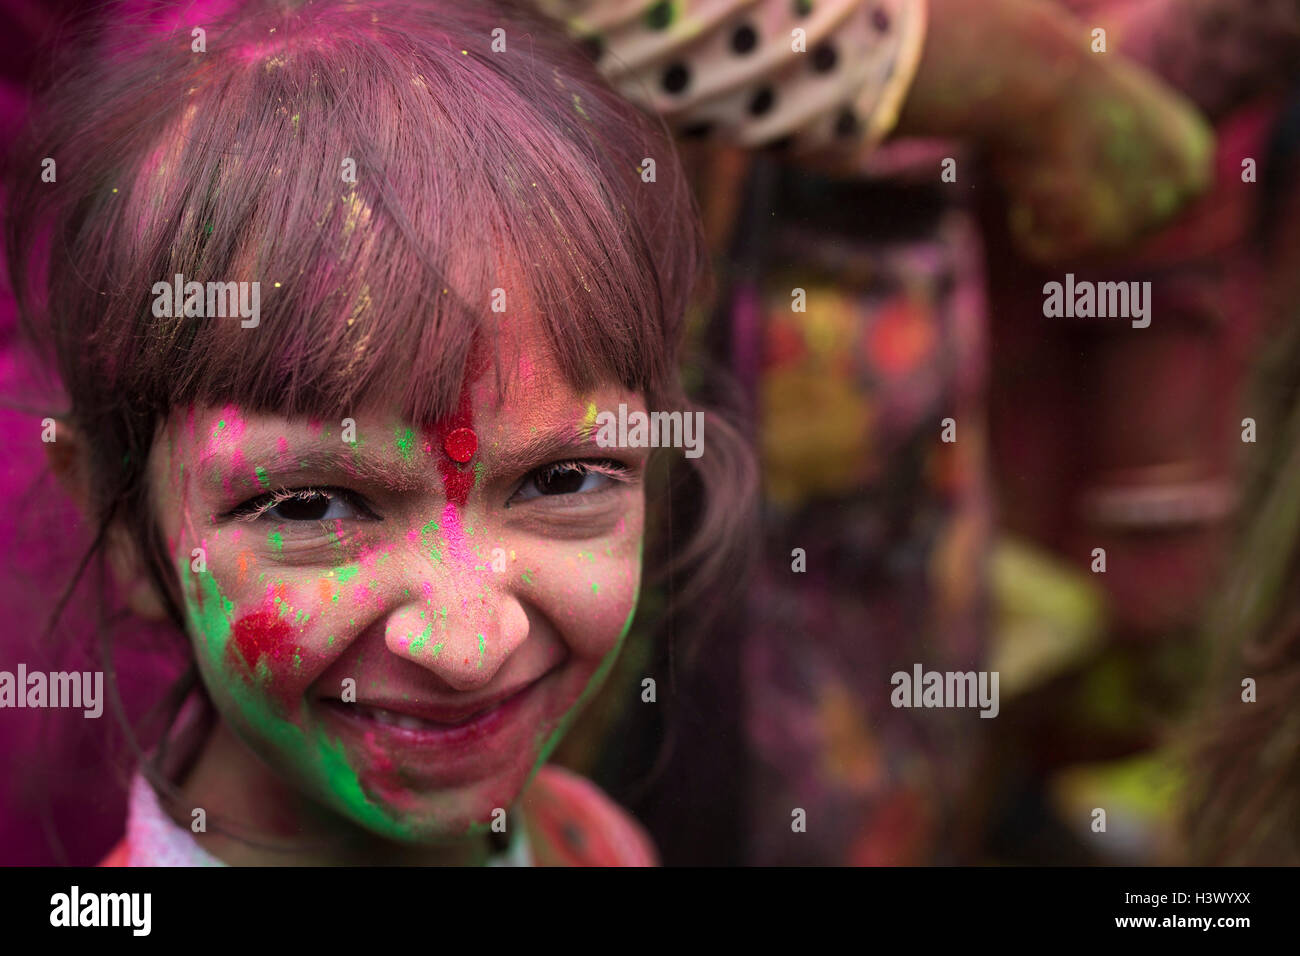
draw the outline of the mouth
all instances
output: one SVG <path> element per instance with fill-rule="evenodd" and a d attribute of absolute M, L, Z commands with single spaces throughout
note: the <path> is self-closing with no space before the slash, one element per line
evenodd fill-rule
<path fill-rule="evenodd" d="M 466 704 L 430 704 L 405 701 L 372 700 L 347 704 L 335 698 L 323 698 L 318 701 L 336 725 L 353 733 L 379 737 L 395 744 L 412 745 L 422 749 L 432 747 L 439 749 L 472 743 L 490 736 L 505 725 L 533 696 L 547 675 L 543 675 L 528 684 L 493 697 Z"/>

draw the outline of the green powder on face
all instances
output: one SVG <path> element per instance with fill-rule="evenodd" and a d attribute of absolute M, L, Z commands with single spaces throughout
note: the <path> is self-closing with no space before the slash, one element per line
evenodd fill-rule
<path fill-rule="evenodd" d="M 409 649 L 413 651 L 420 651 L 424 647 L 431 635 L 432 629 L 432 624 L 425 627 L 421 634 L 410 642 Z"/>
<path fill-rule="evenodd" d="M 188 603 L 189 614 L 209 653 L 210 662 L 217 663 L 221 661 L 231 630 L 230 614 L 234 604 L 225 598 L 211 573 L 206 571 L 198 573 L 198 586 L 202 596 Z"/>
<path fill-rule="evenodd" d="M 337 578 L 340 583 L 345 583 L 355 577 L 359 572 L 359 565 L 353 564 L 354 565 L 342 566 L 334 569 L 333 573 Z"/>
<path fill-rule="evenodd" d="M 579 698 L 549 735 L 544 738 L 539 734 L 538 741 L 540 745 L 539 755 L 530 773 L 529 783 L 544 764 L 587 704 L 603 684 L 618 658 L 631 627 L 639 601 L 640 591 L 638 574 L 638 584 L 634 592 L 632 603 L 617 640 L 601 662 Z M 638 572 L 643 560 L 644 546 L 644 535 L 638 541 Z"/>
<path fill-rule="evenodd" d="M 255 469 L 255 474 L 260 485 L 265 488 L 269 486 L 269 480 L 265 468 L 261 466 L 257 466 Z"/>
<path fill-rule="evenodd" d="M 593 581 L 592 586 L 591 585 L 593 594 L 599 594 L 599 587 L 598 583 L 594 582 Z"/>
<path fill-rule="evenodd" d="M 481 669 L 483 665 L 483 660 L 485 653 L 486 642 L 483 634 L 479 633 L 477 636 L 479 647 L 480 658 L 477 667 Z"/>
<path fill-rule="evenodd" d="M 268 536 L 268 543 L 272 550 L 278 553 L 282 551 L 283 547 L 283 540 L 279 531 L 273 531 Z"/>
<path fill-rule="evenodd" d="M 427 548 L 428 546 L 431 559 L 437 562 L 441 562 L 441 551 L 436 541 L 431 542 L 429 539 L 433 532 L 438 531 L 440 527 L 436 519 L 430 521 L 420 529 L 422 541 Z"/>
<path fill-rule="evenodd" d="M 440 642 L 435 644 L 432 650 L 432 656 L 436 658 L 441 652 L 444 646 L 444 642 Z"/>
<path fill-rule="evenodd" d="M 410 428 L 398 429 L 397 435 L 396 444 L 399 451 L 404 459 L 409 461 L 411 459 L 412 449 L 414 445 L 414 433 Z"/>
<path fill-rule="evenodd" d="M 330 802 L 372 831 L 396 839 L 408 839 L 413 833 L 411 827 L 368 798 L 341 745 L 329 739 L 323 730 L 308 731 L 274 710 L 262 692 L 231 676 L 226 667 L 226 649 L 230 638 L 233 603 L 225 598 L 210 571 L 196 574 L 196 593 L 185 600 L 189 619 L 200 646 L 199 664 L 206 685 L 214 695 L 223 713 L 231 718 L 234 732 L 247 742 L 271 747 L 286 770 L 314 784 L 330 794 Z M 266 660 L 259 662 L 257 673 L 261 680 L 271 679 Z M 294 666 L 301 666 L 301 655 L 295 653 Z"/>
<path fill-rule="evenodd" d="M 521 580 L 525 583 L 530 585 L 534 583 L 529 570 L 525 569 L 521 575 Z"/>
<path fill-rule="evenodd" d="M 215 428 L 213 433 L 213 437 L 216 437 L 220 431 L 224 430 L 226 426 L 226 422 L 223 419 L 218 421 Z"/>

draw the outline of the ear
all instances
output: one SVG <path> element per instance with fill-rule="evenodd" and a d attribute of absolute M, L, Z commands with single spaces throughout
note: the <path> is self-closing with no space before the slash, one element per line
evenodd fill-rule
<path fill-rule="evenodd" d="M 122 523 L 115 521 L 105 534 L 105 550 L 110 570 L 132 612 L 147 620 L 161 621 L 167 619 L 163 603 L 146 570 L 144 561 L 134 538 Z M 92 477 L 90 447 L 80 430 L 67 417 L 58 417 L 55 424 L 54 440 L 45 444 L 48 463 L 59 484 L 70 496 L 84 518 L 93 520 L 91 487 Z"/>

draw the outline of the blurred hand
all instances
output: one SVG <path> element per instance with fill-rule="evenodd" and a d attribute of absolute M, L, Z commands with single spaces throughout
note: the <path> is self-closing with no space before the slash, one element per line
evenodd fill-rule
<path fill-rule="evenodd" d="M 1106 54 L 1103 68 L 1083 73 L 1060 99 L 1025 119 L 993 146 L 993 165 L 1008 195 L 1011 232 L 1027 256 L 1040 262 L 1116 251 L 1165 223 L 1189 201 L 1204 191 L 1212 180 L 1214 136 L 1210 126 L 1191 105 L 1149 73 L 1113 54 Z"/>

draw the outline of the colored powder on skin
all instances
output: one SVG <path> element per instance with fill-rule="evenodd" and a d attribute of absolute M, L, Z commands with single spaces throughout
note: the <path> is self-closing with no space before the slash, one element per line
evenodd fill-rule
<path fill-rule="evenodd" d="M 223 490 L 228 494 L 233 494 L 231 479 L 233 475 L 237 475 L 246 474 L 245 468 L 245 464 L 241 450 L 237 448 L 231 454 L 229 471 L 222 475 L 222 479 Z"/>
<path fill-rule="evenodd" d="M 460 429 L 473 429 L 471 382 L 486 368 L 488 357 L 484 350 L 476 348 L 466 369 L 459 396 L 456 411 L 449 417 L 424 430 L 426 441 L 437 456 L 439 472 L 443 482 L 444 495 L 450 503 L 464 507 L 475 482 L 474 471 L 455 462 L 444 450 L 448 436 Z"/>
<path fill-rule="evenodd" d="M 222 420 L 227 423 L 228 433 L 226 437 L 236 441 L 243 437 L 246 424 L 237 407 L 233 404 L 229 404 L 221 410 Z"/>
<path fill-rule="evenodd" d="M 434 531 L 440 530 L 440 526 L 437 520 L 433 519 L 420 529 L 420 533 L 422 542 L 429 550 L 431 559 L 437 562 L 441 562 L 442 558 L 441 550 L 436 540 L 431 542 L 430 537 Z"/>
<path fill-rule="evenodd" d="M 598 414 L 598 409 L 594 402 L 589 402 L 584 419 L 580 428 L 580 433 L 584 439 L 589 438 Z"/>
<path fill-rule="evenodd" d="M 449 502 L 444 508 L 441 519 L 441 526 L 444 540 L 450 550 L 452 557 L 464 563 L 470 551 L 455 505 Z"/>
<path fill-rule="evenodd" d="M 257 466 L 254 470 L 255 477 L 259 485 L 264 488 L 269 486 L 269 480 L 265 468 L 261 466 Z"/>
<path fill-rule="evenodd" d="M 202 595 L 196 600 L 189 603 L 190 615 L 213 661 L 219 661 L 228 643 L 230 631 L 229 615 L 234 605 L 224 597 L 210 572 L 198 572 L 198 585 Z"/>
<path fill-rule="evenodd" d="M 414 434 L 410 428 L 400 428 L 397 434 L 396 445 L 404 460 L 410 461 L 414 442 Z"/>
<path fill-rule="evenodd" d="M 296 657 L 300 658 L 302 648 L 293 641 L 295 626 L 275 612 L 259 611 L 241 618 L 234 623 L 227 646 L 227 657 L 234 671 L 251 677 L 260 673 L 260 665 L 265 664 L 270 686 L 265 689 L 276 696 L 275 676 Z M 278 698 L 280 704 L 288 712 L 295 701 L 281 692 Z"/>
<path fill-rule="evenodd" d="M 485 656 L 486 642 L 483 634 L 479 633 L 477 636 L 479 648 L 480 659 L 478 662 L 477 666 L 480 670 L 483 665 L 483 660 Z"/>
<path fill-rule="evenodd" d="M 524 569 L 521 575 L 521 580 L 525 583 L 530 585 L 534 583 L 532 578 L 531 573 L 528 569 Z"/>
<path fill-rule="evenodd" d="M 591 584 L 593 594 L 599 594 L 599 587 L 598 583 L 594 582 Z"/>
<path fill-rule="evenodd" d="M 432 625 L 428 624 L 420 634 L 409 645 L 409 650 L 418 652 L 423 648 L 431 636 L 432 630 Z"/>
<path fill-rule="evenodd" d="M 433 647 L 432 652 L 432 656 L 435 658 L 440 654 L 444 646 L 444 642 L 439 642 Z"/>
<path fill-rule="evenodd" d="M 529 775 L 527 786 L 552 753 L 589 701 L 603 684 L 618 658 L 630 629 L 639 602 L 640 578 L 638 573 L 632 603 L 617 640 L 601 662 L 578 699 L 541 744 L 538 757 Z M 642 558 L 644 542 L 644 536 L 638 541 L 638 566 Z"/>
<path fill-rule="evenodd" d="M 480 460 L 476 460 L 473 465 L 473 488 L 477 489 L 480 485 L 482 476 L 484 469 L 484 463 Z"/>
<path fill-rule="evenodd" d="M 283 548 L 283 540 L 279 531 L 273 531 L 268 536 L 268 543 L 275 552 L 281 552 Z"/>
<path fill-rule="evenodd" d="M 401 838 L 409 836 L 412 832 L 412 828 L 393 819 L 367 796 L 356 772 L 349 764 L 342 745 L 327 738 L 323 730 L 318 730 L 316 737 L 316 765 L 324 775 L 326 786 L 348 813 L 361 821 L 370 828 L 389 836 Z M 294 725 L 283 725 L 296 731 Z"/>
<path fill-rule="evenodd" d="M 336 576 L 340 583 L 346 583 L 359 573 L 360 567 L 357 563 L 352 565 L 342 566 L 334 569 L 332 573 Z"/>

